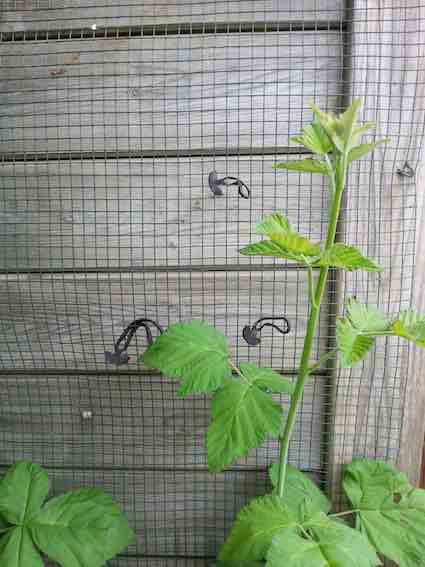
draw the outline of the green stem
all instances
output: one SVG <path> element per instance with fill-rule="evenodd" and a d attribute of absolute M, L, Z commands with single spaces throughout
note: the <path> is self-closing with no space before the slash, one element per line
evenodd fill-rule
<path fill-rule="evenodd" d="M 310 375 L 314 373 L 317 370 L 326 362 L 332 358 L 338 353 L 337 349 L 331 349 L 333 350 L 329 351 L 319 358 L 319 360 L 313 365 L 309 367 L 308 374 Z"/>
<path fill-rule="evenodd" d="M 297 380 L 294 391 L 292 395 L 287 419 L 280 441 L 279 474 L 277 491 L 281 498 L 284 494 L 289 448 L 289 446 L 294 427 L 299 404 L 304 390 L 305 381 L 309 373 L 309 367 L 313 341 L 315 336 L 320 308 L 326 286 L 329 268 L 323 266 L 320 270 L 311 306 Z M 347 167 L 347 162 L 346 155 L 342 154 L 336 163 L 335 170 L 335 189 L 333 196 L 330 212 L 330 217 L 325 247 L 325 251 L 329 249 L 335 242 L 336 230 L 341 207 L 342 198 L 345 182 Z"/>
<path fill-rule="evenodd" d="M 335 518 L 336 517 L 342 517 L 348 515 L 352 515 L 356 514 L 361 511 L 358 509 L 353 509 L 355 510 L 350 510 L 337 513 L 329 514 L 328 518 L 329 517 Z"/>

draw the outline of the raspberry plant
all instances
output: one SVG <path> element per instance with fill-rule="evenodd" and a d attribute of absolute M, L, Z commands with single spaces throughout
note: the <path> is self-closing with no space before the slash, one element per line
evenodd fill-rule
<path fill-rule="evenodd" d="M 358 114 L 361 101 L 356 99 L 346 111 L 338 115 L 325 112 L 313 105 L 314 119 L 293 141 L 311 152 L 313 157 L 276 164 L 276 168 L 323 175 L 328 178 L 330 194 L 329 221 L 325 243 L 313 242 L 293 229 L 288 219 L 278 213 L 266 217 L 257 226 L 257 233 L 266 238 L 241 249 L 241 254 L 249 256 L 266 256 L 295 262 L 306 269 L 309 293 L 309 318 L 295 386 L 273 370 L 246 363 L 238 366 L 232 361 L 226 338 L 220 331 L 200 321 L 171 325 L 146 352 L 142 360 L 147 367 L 158 369 L 166 375 L 181 380 L 179 395 L 212 394 L 211 420 L 206 439 L 209 469 L 213 472 L 221 471 L 265 442 L 267 436 L 278 437 L 281 457 L 269 470 L 274 491 L 254 500 L 241 510 L 231 531 L 219 554 L 217 567 L 251 567 L 264 564 L 268 567 L 370 567 L 381 564 L 383 556 L 404 567 L 425 566 L 425 492 L 410 485 L 406 477 L 389 464 L 371 460 L 357 460 L 346 467 L 342 486 L 354 509 L 332 514 L 330 501 L 308 477 L 288 465 L 288 453 L 298 408 L 306 381 L 312 373 L 333 357 L 339 356 L 342 367 L 350 367 L 361 361 L 373 347 L 377 337 L 397 336 L 425 348 L 425 319 L 409 309 L 395 316 L 387 316 L 375 308 L 350 299 L 344 316 L 337 320 L 336 349 L 325 353 L 316 361 L 311 361 L 312 346 L 317 330 L 317 323 L 330 269 L 380 271 L 380 267 L 354 246 L 336 241 L 336 232 L 349 166 L 386 140 L 361 143 L 360 138 L 373 127 L 372 123 L 358 123 Z M 291 397 L 288 415 L 283 416 L 282 408 L 270 394 L 288 393 Z"/>

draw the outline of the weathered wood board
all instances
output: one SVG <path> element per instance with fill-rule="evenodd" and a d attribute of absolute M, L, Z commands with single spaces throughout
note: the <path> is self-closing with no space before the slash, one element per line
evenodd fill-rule
<path fill-rule="evenodd" d="M 377 122 L 376 138 L 389 138 L 388 143 L 378 148 L 372 156 L 356 164 L 349 179 L 345 214 L 342 229 L 345 240 L 359 245 L 369 256 L 377 259 L 385 269 L 382 275 L 359 273 L 347 275 L 341 282 L 338 300 L 341 306 L 343 297 L 355 295 L 360 301 L 379 306 L 384 312 L 395 313 L 410 307 L 415 259 L 416 207 L 417 186 L 414 179 L 397 174 L 407 161 L 414 170 L 417 166 L 424 125 L 423 91 L 424 71 L 418 62 L 423 54 L 422 31 L 418 25 L 425 18 L 423 8 L 405 0 L 396 5 L 389 1 L 358 0 L 353 3 L 353 39 L 351 51 L 351 96 L 364 96 L 363 120 Z M 332 490 L 336 496 L 340 491 L 341 467 L 356 457 L 362 456 L 397 461 L 405 412 L 408 346 L 405 342 L 382 338 L 377 341 L 377 347 L 362 364 L 350 371 L 340 370 L 335 386 L 334 407 L 335 414 L 329 455 Z"/>
<path fill-rule="evenodd" d="M 78 471 L 78 470 L 49 471 L 55 494 L 86 486 L 102 488 L 113 496 L 126 514 L 137 535 L 137 544 L 129 547 L 127 553 L 153 556 L 177 556 L 214 557 L 229 531 L 237 512 L 250 500 L 270 489 L 266 471 L 233 471 L 212 475 L 206 471 L 167 471 Z"/>
<path fill-rule="evenodd" d="M 340 91 L 341 35 L 337 32 L 219 34 L 149 37 L 131 39 L 6 43 L 0 45 L 2 91 L 0 95 L 0 153 L 30 152 L 85 151 L 171 150 L 279 146 L 289 145 L 289 136 L 298 133 L 301 125 L 312 117 L 307 104 L 314 100 L 322 106 L 334 107 Z"/>
<path fill-rule="evenodd" d="M 255 233 L 255 224 L 265 215 L 279 210 L 291 220 L 295 228 L 316 240 L 325 238 L 328 194 L 325 180 L 317 176 L 313 180 L 310 174 L 301 175 L 273 170 L 273 163 L 285 160 L 284 155 L 274 158 L 267 157 L 197 158 L 54 162 L 38 162 L 7 164 L 0 169 L 0 268 L 4 269 L 121 268 L 196 265 L 227 265 L 270 262 L 241 256 L 237 251 L 243 246 L 260 238 Z M 225 188 L 223 197 L 215 197 L 209 188 L 208 175 L 215 169 L 221 179 L 226 176 L 238 177 L 250 188 L 250 199 L 239 198 L 236 186 Z"/>
<path fill-rule="evenodd" d="M 79 0 L 72 2 L 68 0 L 3 0 L 3 6 L 0 10 L 0 31 L 56 30 L 61 29 L 90 28 L 94 23 L 98 28 L 116 26 L 131 26 L 157 24 L 225 22 L 282 21 L 306 20 L 317 21 L 337 20 L 342 18 L 343 6 L 342 0 L 301 0 L 295 4 L 290 0 L 168 0 L 126 0 L 120 3 L 115 0 Z"/>
<path fill-rule="evenodd" d="M 297 367 L 307 320 L 307 285 L 304 271 L 291 270 L 274 272 L 229 272 L 117 274 L 113 275 L 92 274 L 45 276 L 34 275 L 6 276 L 0 282 L 0 318 L 2 322 L 2 337 L 0 341 L 0 361 L 3 368 L 105 368 L 104 351 L 113 349 L 114 342 L 129 323 L 136 318 L 147 317 L 156 321 L 164 327 L 180 320 L 203 319 L 221 329 L 228 336 L 231 352 L 242 361 L 250 361 L 273 367 L 283 368 L 292 369 Z M 248 324 L 253 325 L 260 317 L 280 315 L 285 315 L 293 328 L 285 337 L 273 330 L 263 330 L 261 344 L 257 347 L 248 347 L 241 335 L 243 327 Z M 128 349 L 133 361 L 129 368 L 135 368 L 137 353 L 142 353 L 146 347 L 146 339 L 140 330 L 140 338 Z M 326 345 L 326 308 L 321 317 L 321 336 L 315 341 L 314 352 Z"/>
<path fill-rule="evenodd" d="M 92 467 L 99 469 L 117 468 L 141 470 L 147 467 L 151 469 L 203 469 L 207 467 L 205 436 L 210 419 L 210 397 L 197 395 L 187 399 L 177 396 L 178 382 L 159 376 L 112 376 L 56 375 L 44 376 L 19 375 L 14 377 L 0 376 L 2 403 L 0 410 L 0 463 L 10 463 L 23 459 L 29 459 L 49 467 L 81 468 Z M 327 420 L 327 390 L 324 376 L 310 378 L 303 397 L 290 451 L 290 464 L 305 470 L 321 472 L 324 447 L 322 443 L 323 427 Z M 278 445 L 275 439 L 270 438 L 263 446 L 235 464 L 236 468 L 265 468 L 278 459 Z M 277 397 L 287 414 L 289 396 Z"/>

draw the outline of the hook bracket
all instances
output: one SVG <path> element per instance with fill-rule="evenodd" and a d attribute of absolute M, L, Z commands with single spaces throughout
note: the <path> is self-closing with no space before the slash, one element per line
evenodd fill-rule
<path fill-rule="evenodd" d="M 251 326 L 247 325 L 243 328 L 242 335 L 244 339 L 249 346 L 257 346 L 262 341 L 260 336 L 261 332 L 264 327 L 270 327 L 274 329 L 283 335 L 288 334 L 291 330 L 289 321 L 286 317 L 282 316 L 278 316 L 276 317 L 263 317 L 259 319 Z M 284 328 L 282 328 L 272 321 L 280 321 L 284 322 Z"/>
<path fill-rule="evenodd" d="M 153 320 L 145 318 L 141 318 L 133 321 L 125 328 L 116 342 L 115 342 L 113 351 L 105 351 L 105 362 L 109 364 L 121 365 L 128 364 L 130 357 L 127 352 L 129 346 L 133 337 L 139 328 L 144 328 L 148 345 L 152 345 L 154 341 L 150 326 L 154 326 L 161 335 L 165 331 L 158 323 Z"/>
<path fill-rule="evenodd" d="M 211 171 L 208 177 L 208 182 L 210 189 L 214 196 L 223 196 L 223 191 L 222 187 L 238 186 L 238 193 L 241 198 L 248 199 L 250 196 L 250 190 L 246 184 L 242 181 L 236 177 L 230 176 L 219 178 L 216 171 Z"/>

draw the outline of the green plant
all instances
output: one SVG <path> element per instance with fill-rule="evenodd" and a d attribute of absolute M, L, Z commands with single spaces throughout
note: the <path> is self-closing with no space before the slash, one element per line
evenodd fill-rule
<path fill-rule="evenodd" d="M 50 489 L 47 473 L 39 466 L 30 462 L 22 461 L 10 467 L 0 482 L 0 563 L 1 567 L 40 567 L 44 565 L 40 552 L 64 567 L 100 567 L 134 541 L 134 534 L 128 524 L 126 519 L 110 496 L 97 489 L 84 489 L 72 491 L 52 499 L 44 504 Z"/>
<path fill-rule="evenodd" d="M 305 269 L 309 288 L 309 318 L 297 379 L 294 385 L 272 370 L 259 368 L 252 364 L 235 364 L 231 359 L 226 339 L 219 331 L 200 321 L 172 325 L 148 350 L 142 358 L 145 364 L 181 381 L 179 394 L 213 393 L 212 417 L 207 434 L 208 465 L 211 471 L 220 471 L 264 442 L 268 434 L 279 438 L 281 459 L 271 467 L 272 492 L 253 501 L 241 510 L 227 540 L 220 551 L 218 566 L 253 566 L 264 560 L 268 567 L 339 566 L 367 567 L 380 564 L 377 552 L 404 567 L 425 565 L 425 492 L 411 487 L 405 476 L 388 464 L 376 461 L 355 461 L 345 469 L 343 488 L 354 509 L 338 514 L 330 514 L 331 504 L 308 477 L 288 466 L 288 451 L 298 407 L 306 381 L 312 373 L 339 353 L 342 367 L 350 367 L 362 360 L 372 348 L 377 337 L 398 336 L 425 347 L 425 319 L 409 310 L 391 317 L 352 298 L 347 305 L 346 314 L 337 320 L 336 349 L 323 354 L 316 363 L 310 360 L 321 305 L 330 269 L 381 271 L 380 267 L 353 246 L 336 241 L 337 224 L 349 165 L 386 140 L 361 144 L 360 139 L 374 124 L 359 124 L 357 118 L 361 101 L 357 100 L 341 115 L 323 112 L 313 105 L 314 119 L 294 140 L 312 153 L 314 157 L 277 164 L 278 169 L 325 175 L 329 179 L 330 197 L 329 221 L 326 240 L 323 244 L 312 242 L 294 230 L 287 219 L 277 213 L 267 217 L 257 225 L 257 232 L 266 238 L 241 249 L 243 255 L 268 256 L 298 263 Z M 288 415 L 283 422 L 282 409 L 270 394 L 288 393 L 291 397 Z M 355 529 L 343 520 L 355 518 Z"/>

